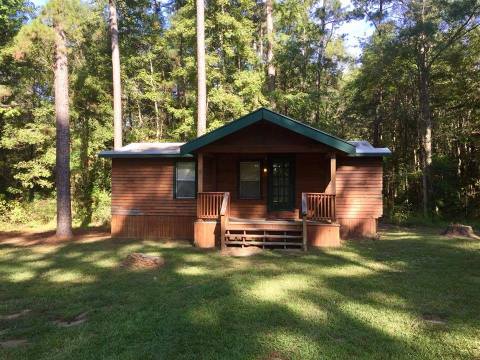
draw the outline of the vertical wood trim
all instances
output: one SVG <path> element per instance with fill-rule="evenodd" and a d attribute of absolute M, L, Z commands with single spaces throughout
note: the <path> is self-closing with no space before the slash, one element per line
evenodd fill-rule
<path fill-rule="evenodd" d="M 330 157 L 330 182 L 327 188 L 327 192 L 334 195 L 336 194 L 336 154 L 331 152 Z"/>
<path fill-rule="evenodd" d="M 203 182 L 204 166 L 203 155 L 202 153 L 198 153 L 197 156 L 197 174 L 198 178 L 197 183 L 197 191 L 199 192 L 203 192 L 203 188 L 204 180 Z"/>

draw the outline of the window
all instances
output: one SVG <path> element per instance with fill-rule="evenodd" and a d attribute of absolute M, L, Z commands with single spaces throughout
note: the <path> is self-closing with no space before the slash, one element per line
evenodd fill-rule
<path fill-rule="evenodd" d="M 259 161 L 245 161 L 239 163 L 239 199 L 260 199 L 261 195 L 261 179 L 260 175 L 261 165 Z"/>
<path fill-rule="evenodd" d="M 176 163 L 175 182 L 175 197 L 181 199 L 191 199 L 195 198 L 196 186 L 195 171 L 196 169 L 195 162 L 188 162 L 180 161 Z"/>

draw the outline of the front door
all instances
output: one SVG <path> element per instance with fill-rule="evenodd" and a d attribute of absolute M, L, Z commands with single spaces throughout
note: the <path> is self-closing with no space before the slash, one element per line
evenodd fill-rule
<path fill-rule="evenodd" d="M 294 201 L 295 197 L 294 184 L 294 162 L 292 157 L 273 157 L 269 159 L 268 186 L 268 203 L 269 211 L 290 211 L 294 209 Z"/>

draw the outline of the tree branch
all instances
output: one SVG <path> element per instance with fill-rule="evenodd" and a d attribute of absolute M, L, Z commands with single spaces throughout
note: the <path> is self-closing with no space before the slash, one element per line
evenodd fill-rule
<path fill-rule="evenodd" d="M 433 64 L 443 52 L 449 48 L 457 39 L 475 29 L 480 26 L 480 23 L 473 26 L 465 31 L 464 31 L 467 26 L 474 17 L 480 8 L 480 6 L 476 6 L 468 18 L 454 33 L 446 42 L 445 41 L 441 47 L 437 50 L 435 52 L 427 63 L 427 67 L 430 68 Z"/>

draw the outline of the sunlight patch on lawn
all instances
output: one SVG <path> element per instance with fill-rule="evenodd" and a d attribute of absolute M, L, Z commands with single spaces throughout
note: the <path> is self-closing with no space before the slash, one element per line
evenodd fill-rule
<path fill-rule="evenodd" d="M 376 329 L 379 333 L 383 333 L 391 337 L 404 340 L 407 339 L 411 339 L 414 334 L 412 331 L 412 327 L 414 327 L 417 321 L 416 317 L 406 311 L 403 311 L 394 306 L 394 307 L 384 304 L 380 304 L 377 306 L 351 301 L 346 301 L 341 306 L 341 310 L 357 321 L 363 323 L 365 327 L 370 327 Z"/>
<path fill-rule="evenodd" d="M 22 271 L 17 271 L 13 273 L 9 276 L 9 280 L 12 282 L 20 282 L 32 280 L 36 275 L 36 272 L 29 270 L 24 270 Z"/>
<path fill-rule="evenodd" d="M 20 255 L 17 254 L 15 257 L 16 260 L 22 262 L 32 262 L 40 260 L 41 260 L 46 256 L 43 254 L 41 254 L 33 252 L 28 252 L 30 253 L 24 253 Z M 2 255 L 2 260 L 4 260 L 3 256 Z"/>
<path fill-rule="evenodd" d="M 23 264 L 24 266 L 29 268 L 38 269 L 47 268 L 47 267 L 52 265 L 53 263 L 53 261 L 49 260 L 36 260 L 38 261 L 33 261 L 27 264 Z"/>
<path fill-rule="evenodd" d="M 390 232 L 387 234 L 382 234 L 383 237 L 382 240 L 392 240 L 407 239 L 405 238 L 412 239 L 416 239 L 425 238 L 425 236 L 421 236 L 411 232 L 401 231 L 399 232 Z"/>
<path fill-rule="evenodd" d="M 107 259 L 103 259 L 97 260 L 94 262 L 97 267 L 104 268 L 113 268 L 117 266 L 118 266 L 119 263 L 117 259 L 111 258 L 105 258 Z"/>
<path fill-rule="evenodd" d="M 58 269 L 54 269 L 47 272 L 43 274 L 43 277 L 47 279 L 52 282 L 59 283 L 69 282 L 72 283 L 92 283 L 96 281 L 96 276 L 92 275 L 88 275 L 78 271 Z"/>
<path fill-rule="evenodd" d="M 144 247 L 145 246 L 141 243 L 138 243 L 134 244 L 129 244 L 125 245 L 119 249 L 119 252 L 124 255 L 127 255 L 131 253 L 137 252 L 141 252 L 141 251 Z"/>
<path fill-rule="evenodd" d="M 285 299 L 292 295 L 292 292 L 297 291 L 305 290 L 310 288 L 310 277 L 303 275 L 297 275 L 291 274 L 289 275 L 279 276 L 275 278 L 257 281 L 253 287 L 247 292 L 254 298 L 265 301 L 277 301 Z"/>
<path fill-rule="evenodd" d="M 197 263 L 202 262 L 202 263 L 206 261 L 207 260 L 204 254 L 185 254 L 187 255 L 183 256 L 183 260 L 186 262 Z"/>
<path fill-rule="evenodd" d="M 322 276 L 335 277 L 342 277 L 348 275 L 348 277 L 362 277 L 373 274 L 375 270 L 361 266 L 355 265 L 343 265 L 345 266 L 330 267 L 322 268 L 319 272 Z M 313 271 L 316 272 L 318 271 Z"/>
<path fill-rule="evenodd" d="M 326 310 L 321 308 L 317 305 L 309 301 L 301 299 L 296 298 L 294 301 L 290 301 L 285 304 L 289 310 L 299 317 L 304 319 L 308 321 L 314 321 L 318 326 L 318 322 L 327 322 L 328 314 Z"/>
<path fill-rule="evenodd" d="M 195 276 L 204 275 L 210 273 L 210 270 L 203 266 L 185 266 L 176 270 L 177 273 L 181 275 Z"/>

